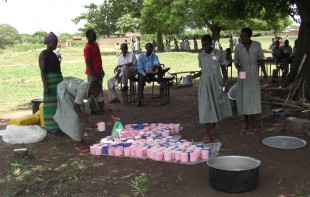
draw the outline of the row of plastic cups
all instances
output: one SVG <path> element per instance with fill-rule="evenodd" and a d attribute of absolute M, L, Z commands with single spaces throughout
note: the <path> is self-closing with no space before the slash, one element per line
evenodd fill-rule
<path fill-rule="evenodd" d="M 148 123 L 144 123 L 145 127 L 144 128 L 139 130 L 139 131 L 143 130 L 141 131 L 153 131 L 165 128 L 169 128 L 171 130 L 171 134 L 179 133 L 180 129 L 180 124 L 173 124 L 175 123 L 165 124 L 159 123 L 157 126 L 156 123 L 153 123 L 148 125 Z M 136 130 L 134 129 L 133 128 L 135 124 L 129 124 L 125 125 L 125 130 L 130 130 L 128 131 Z"/>
<path fill-rule="evenodd" d="M 102 155 L 102 149 L 103 145 L 97 144 L 93 144 L 95 145 L 90 146 L 90 154 L 95 155 Z"/>
<path fill-rule="evenodd" d="M 153 160 L 160 161 L 164 160 L 165 161 L 172 161 L 172 160 L 184 162 L 195 162 L 200 159 L 206 160 L 209 158 L 210 154 L 210 150 L 208 149 L 203 149 L 199 147 L 198 147 L 193 150 L 192 151 L 188 150 L 184 152 L 180 150 L 174 150 L 173 147 L 167 148 L 166 149 L 159 147 L 155 147 L 148 149 L 147 147 L 141 146 L 133 146 L 122 148 L 124 147 L 120 146 L 115 147 L 112 146 L 108 147 L 108 152 L 105 154 L 112 156 L 127 156 L 142 158 L 147 157 Z M 96 144 L 90 147 L 90 153 L 93 155 L 100 155 L 104 154 L 103 149 L 107 145 L 102 145 Z"/>

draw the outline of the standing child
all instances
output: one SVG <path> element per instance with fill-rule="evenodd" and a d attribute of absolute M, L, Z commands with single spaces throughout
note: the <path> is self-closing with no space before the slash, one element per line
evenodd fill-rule
<path fill-rule="evenodd" d="M 204 35 L 201 40 L 203 51 L 198 55 L 199 62 L 199 66 L 201 69 L 201 71 L 191 77 L 191 80 L 200 77 L 199 84 L 198 100 L 199 106 L 199 121 L 201 124 L 205 124 L 206 130 L 207 135 L 203 138 L 203 142 L 208 143 L 212 141 L 212 135 L 218 127 L 218 122 L 223 119 L 227 117 L 232 115 L 229 100 L 227 95 L 228 89 L 228 78 L 226 68 L 225 66 L 226 62 L 225 58 L 221 51 L 218 50 L 211 47 L 212 43 L 212 39 L 210 35 Z M 223 90 L 223 85 L 224 87 L 224 93 Z"/>
<path fill-rule="evenodd" d="M 242 79 L 238 78 L 237 83 L 237 93 L 236 98 L 237 108 L 239 113 L 244 115 L 245 125 L 241 129 L 241 133 L 254 134 L 257 130 L 255 123 L 255 115 L 261 113 L 261 92 L 259 70 L 259 64 L 263 72 L 265 81 L 267 80 L 267 75 L 264 60 L 264 56 L 260 42 L 253 41 L 251 40 L 252 34 L 252 30 L 249 28 L 242 28 L 240 37 L 241 39 L 241 44 L 237 45 L 235 49 L 234 62 L 238 72 L 244 72 L 246 75 L 246 77 Z"/>

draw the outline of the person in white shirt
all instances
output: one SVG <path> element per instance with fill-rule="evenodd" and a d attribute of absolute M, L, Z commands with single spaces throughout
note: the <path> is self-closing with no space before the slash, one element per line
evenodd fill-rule
<path fill-rule="evenodd" d="M 119 98 L 118 100 L 115 88 L 115 87 L 119 82 L 123 82 L 123 87 L 121 91 L 125 93 L 125 95 L 128 89 L 128 80 L 131 78 L 135 77 L 137 74 L 136 61 L 137 63 L 136 58 L 134 54 L 132 52 L 128 52 L 128 47 L 126 43 L 122 43 L 121 45 L 121 49 L 122 53 L 119 57 L 118 63 L 115 69 L 116 75 L 108 80 L 107 84 L 108 86 L 108 91 L 109 99 L 111 99 L 109 103 L 120 103 Z"/>

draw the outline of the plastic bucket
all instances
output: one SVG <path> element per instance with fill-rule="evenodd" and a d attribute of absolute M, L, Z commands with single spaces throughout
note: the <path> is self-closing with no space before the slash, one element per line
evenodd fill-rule
<path fill-rule="evenodd" d="M 31 99 L 32 107 L 32 113 L 35 114 L 39 109 L 40 104 L 43 103 L 43 98 L 42 97 L 39 97 Z"/>
<path fill-rule="evenodd" d="M 190 77 L 188 76 L 184 76 L 183 79 L 183 84 L 185 85 L 189 85 L 190 83 Z"/>
<path fill-rule="evenodd" d="M 237 88 L 237 84 L 234 84 L 230 89 L 228 93 L 228 95 L 229 99 L 235 101 L 236 100 Z"/>

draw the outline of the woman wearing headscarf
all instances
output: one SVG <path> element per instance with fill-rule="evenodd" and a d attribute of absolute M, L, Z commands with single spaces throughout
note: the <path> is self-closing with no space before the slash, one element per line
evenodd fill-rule
<path fill-rule="evenodd" d="M 62 76 L 60 62 L 57 56 L 53 51 L 57 48 L 58 40 L 57 36 L 51 31 L 44 39 L 44 43 L 48 47 L 40 53 L 39 58 L 39 64 L 41 72 L 41 77 L 43 85 L 44 90 L 43 95 L 43 110 L 45 130 L 48 132 L 49 136 L 53 136 L 52 134 L 59 130 L 59 126 L 54 120 L 53 118 L 56 112 L 57 106 L 57 86 L 59 82 L 64 78 Z"/>

